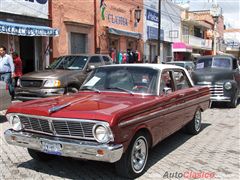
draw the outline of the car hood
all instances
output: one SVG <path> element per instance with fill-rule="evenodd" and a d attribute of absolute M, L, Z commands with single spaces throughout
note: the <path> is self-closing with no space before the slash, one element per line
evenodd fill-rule
<path fill-rule="evenodd" d="M 56 79 L 64 76 L 68 76 L 74 73 L 76 73 L 76 71 L 74 70 L 65 70 L 58 69 L 54 70 L 47 70 L 35 72 L 31 72 L 23 75 L 21 78 L 22 79 L 47 79 L 45 78 L 50 79 L 48 78 L 52 79 Z"/>
<path fill-rule="evenodd" d="M 99 93 L 91 92 L 80 92 L 75 94 L 60 96 L 62 97 L 47 98 L 31 101 L 19 103 L 13 105 L 8 109 L 7 113 L 18 113 L 34 115 L 43 116 L 48 116 L 53 117 L 87 119 L 108 121 L 110 124 L 112 120 L 117 117 L 122 117 L 130 114 L 135 113 L 139 110 L 144 109 L 146 112 L 146 108 L 152 107 L 152 103 L 154 103 L 155 96 L 151 96 L 133 95 L 122 93 L 109 93 L 103 92 Z M 53 111 L 55 107 L 59 110 Z"/>
<path fill-rule="evenodd" d="M 208 68 L 203 69 L 195 70 L 196 71 L 192 72 L 192 79 L 195 85 L 196 84 L 199 82 L 212 82 L 212 83 L 224 80 L 229 80 L 233 79 L 233 76 L 234 72 L 230 70 L 220 69 Z"/>

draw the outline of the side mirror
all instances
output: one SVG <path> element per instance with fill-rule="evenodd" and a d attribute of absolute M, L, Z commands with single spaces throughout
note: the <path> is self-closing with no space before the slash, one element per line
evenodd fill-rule
<path fill-rule="evenodd" d="M 93 65 L 88 65 L 87 72 L 89 72 L 93 70 L 94 68 L 95 70 L 95 66 Z"/>
<path fill-rule="evenodd" d="M 171 91 L 172 93 L 172 89 L 168 87 L 164 87 L 163 89 L 163 93 L 166 95 L 170 93 Z"/>

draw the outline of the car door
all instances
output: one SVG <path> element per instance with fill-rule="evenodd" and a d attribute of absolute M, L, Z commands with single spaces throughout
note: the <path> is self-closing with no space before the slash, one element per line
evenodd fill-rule
<path fill-rule="evenodd" d="M 174 78 L 174 71 L 172 70 L 164 70 L 161 75 L 159 91 L 159 95 L 161 99 L 162 109 L 161 117 L 163 120 L 162 124 L 160 125 L 160 129 L 162 136 L 161 138 L 164 138 L 168 136 L 176 131 L 181 128 L 182 122 L 183 117 L 184 119 L 184 111 L 183 102 L 182 102 L 178 92 L 176 89 Z"/>
<path fill-rule="evenodd" d="M 182 122 L 181 126 L 185 125 L 185 124 L 191 120 L 194 115 L 195 111 L 196 111 L 197 105 L 194 100 L 195 99 L 198 97 L 198 89 L 197 91 L 196 87 L 192 87 L 192 86 L 187 75 L 186 76 L 186 72 L 180 69 L 178 70 L 174 70 L 173 74 L 174 76 L 174 80 L 176 88 L 176 92 L 178 97 L 178 101 L 180 102 L 181 111 L 183 114 L 181 118 L 181 122 Z"/>

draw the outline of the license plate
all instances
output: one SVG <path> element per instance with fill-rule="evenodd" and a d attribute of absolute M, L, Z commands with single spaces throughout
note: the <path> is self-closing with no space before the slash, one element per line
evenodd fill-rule
<path fill-rule="evenodd" d="M 43 140 L 41 140 L 42 151 L 48 154 L 61 155 L 62 145 L 58 143 L 53 143 L 49 141 Z"/>

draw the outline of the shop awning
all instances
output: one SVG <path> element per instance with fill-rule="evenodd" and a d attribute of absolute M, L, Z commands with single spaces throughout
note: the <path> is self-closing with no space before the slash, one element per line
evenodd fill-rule
<path fill-rule="evenodd" d="M 192 52 L 192 47 L 191 46 L 186 44 L 183 42 L 174 42 L 172 45 L 172 51 L 175 52 Z"/>
<path fill-rule="evenodd" d="M 121 30 L 113 28 L 108 28 L 108 31 L 109 33 L 121 36 L 126 36 L 135 38 L 140 39 L 141 37 L 141 33 L 138 33 L 130 31 Z"/>
<path fill-rule="evenodd" d="M 24 24 L 10 22 L 0 21 L 0 33 L 7 34 L 15 35 L 20 36 L 58 36 L 59 34 L 59 30 L 54 28 L 51 28 L 47 26 L 43 26 Z"/>

